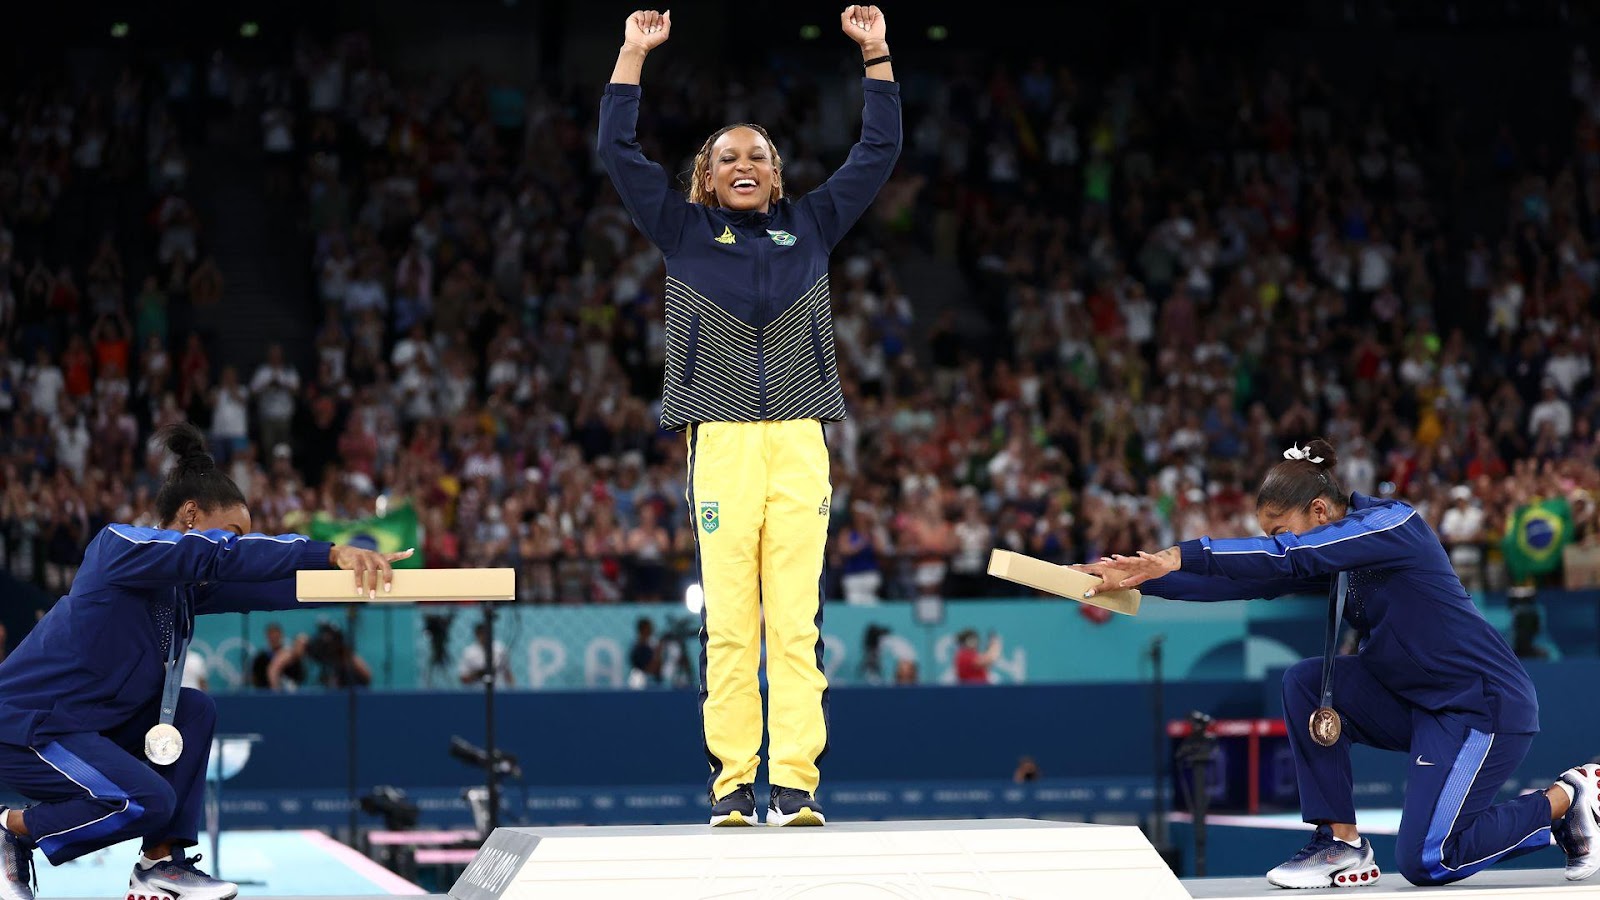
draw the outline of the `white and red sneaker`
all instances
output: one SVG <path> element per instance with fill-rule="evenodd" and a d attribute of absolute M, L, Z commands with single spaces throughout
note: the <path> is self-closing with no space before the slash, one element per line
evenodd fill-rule
<path fill-rule="evenodd" d="M 1566 854 L 1565 878 L 1571 881 L 1583 880 L 1600 871 L 1600 764 L 1575 767 L 1564 772 L 1558 780 L 1573 789 L 1573 800 L 1566 814 L 1552 826 L 1552 833 L 1557 843 Z"/>
<path fill-rule="evenodd" d="M 1354 846 L 1334 837 L 1330 829 L 1319 825 L 1312 840 L 1289 860 L 1268 872 L 1266 877 L 1269 883 L 1281 888 L 1302 889 L 1337 887 L 1361 887 L 1377 884 L 1380 876 L 1371 842 L 1363 837 L 1359 846 Z"/>

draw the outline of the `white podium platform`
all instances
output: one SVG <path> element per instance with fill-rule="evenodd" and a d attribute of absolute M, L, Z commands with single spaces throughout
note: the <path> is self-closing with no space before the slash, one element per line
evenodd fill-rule
<path fill-rule="evenodd" d="M 833 823 L 821 828 L 709 828 L 703 825 L 521 828 L 497 828 L 449 893 L 451 900 L 539 900 L 569 897 L 602 900 L 648 896 L 655 900 L 731 898 L 1014 898 L 1018 900 L 1077 897 L 1123 900 L 1187 900 L 1190 896 L 1137 828 L 1013 819 Z"/>

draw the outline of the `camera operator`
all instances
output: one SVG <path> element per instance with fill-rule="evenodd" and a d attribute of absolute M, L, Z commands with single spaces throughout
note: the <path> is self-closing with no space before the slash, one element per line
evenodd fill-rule
<path fill-rule="evenodd" d="M 659 671 L 664 682 L 674 687 L 689 687 L 698 684 L 698 673 L 694 671 L 694 658 L 687 650 L 687 642 L 698 638 L 700 626 L 696 618 L 685 616 L 668 618 L 665 630 L 658 643 Z"/>
<path fill-rule="evenodd" d="M 436 679 L 448 681 L 450 668 L 448 650 L 449 635 L 454 619 L 454 612 L 424 614 L 423 625 L 428 647 L 428 651 L 424 667 L 424 686 L 433 688 Z"/>
<path fill-rule="evenodd" d="M 472 685 L 482 681 L 487 669 L 484 646 L 487 634 L 486 627 L 482 622 L 474 626 L 474 640 L 463 649 L 458 665 L 458 676 L 462 685 Z M 512 686 L 514 682 L 509 664 L 509 656 L 505 644 L 496 639 L 493 644 L 493 654 L 496 682 L 503 686 Z"/>
<path fill-rule="evenodd" d="M 865 630 L 863 638 L 863 651 L 860 672 L 863 682 L 870 684 L 884 684 L 885 680 L 883 671 L 882 648 L 882 639 L 892 633 L 888 627 L 872 622 Z"/>
<path fill-rule="evenodd" d="M 341 628 L 329 623 L 319 624 L 315 637 L 310 638 L 305 653 L 320 666 L 320 685 L 327 688 L 362 687 L 370 685 L 372 676 L 369 665 L 352 651 Z"/>
<path fill-rule="evenodd" d="M 640 689 L 661 684 L 662 655 L 660 646 L 654 637 L 654 626 L 651 620 L 641 616 L 636 623 L 636 639 L 630 650 L 629 657 L 630 669 L 627 681 L 628 686 L 633 689 Z"/>

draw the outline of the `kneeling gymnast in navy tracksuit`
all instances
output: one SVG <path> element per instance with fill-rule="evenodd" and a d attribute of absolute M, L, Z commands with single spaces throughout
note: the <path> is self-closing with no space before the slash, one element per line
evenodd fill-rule
<path fill-rule="evenodd" d="M 1202 537 L 1156 553 L 1114 557 L 1078 568 L 1107 579 L 1100 590 L 1139 586 L 1158 597 L 1196 601 L 1257 598 L 1325 591 L 1341 572 L 1347 583 L 1344 620 L 1362 636 L 1357 654 L 1331 657 L 1331 708 L 1322 745 L 1308 727 L 1323 700 L 1323 659 L 1304 660 L 1286 672 L 1283 693 L 1304 821 L 1318 826 L 1310 844 L 1266 877 L 1281 888 L 1369 885 L 1379 877 L 1370 843 L 1357 833 L 1350 759 L 1352 742 L 1413 756 L 1397 840 L 1397 868 L 1414 885 L 1436 885 L 1458 881 L 1501 861 L 1557 843 L 1567 854 L 1566 878 L 1580 880 L 1600 871 L 1600 766 L 1569 768 L 1549 789 L 1495 804 L 1496 795 L 1523 759 L 1539 726 L 1537 700 L 1531 680 L 1500 634 L 1486 621 L 1462 586 L 1436 534 L 1409 504 L 1344 491 L 1335 474 L 1335 450 L 1321 440 L 1290 449 L 1263 481 L 1257 500 L 1257 520 L 1266 536 L 1228 540 Z"/>
<path fill-rule="evenodd" d="M 310 540 L 307 536 L 250 534 L 251 513 L 236 484 L 214 465 L 197 428 L 183 424 L 166 427 L 160 437 L 179 458 L 154 502 L 161 528 L 109 524 L 90 542 L 69 594 L 59 600 L 0 667 L 0 784 L 36 802 L 25 809 L 0 809 L 0 900 L 33 900 L 32 850 L 36 848 L 55 866 L 129 839 L 142 838 L 143 854 L 130 877 L 129 896 L 157 900 L 227 900 L 237 895 L 237 886 L 209 876 L 180 851 L 197 843 L 207 762 L 216 718 L 215 704 L 204 692 L 180 687 L 182 664 L 196 614 L 294 608 L 297 569 L 353 569 L 358 584 L 373 592 L 390 578 L 390 561 L 406 557 Z"/>

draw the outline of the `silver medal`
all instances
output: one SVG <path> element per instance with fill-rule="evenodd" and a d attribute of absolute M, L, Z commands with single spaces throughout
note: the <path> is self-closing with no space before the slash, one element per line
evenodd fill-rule
<path fill-rule="evenodd" d="M 183 740 L 180 732 L 172 724 L 162 723 L 151 728 L 147 733 L 145 739 L 145 754 L 150 761 L 157 765 L 171 765 L 181 757 L 183 749 Z"/>

